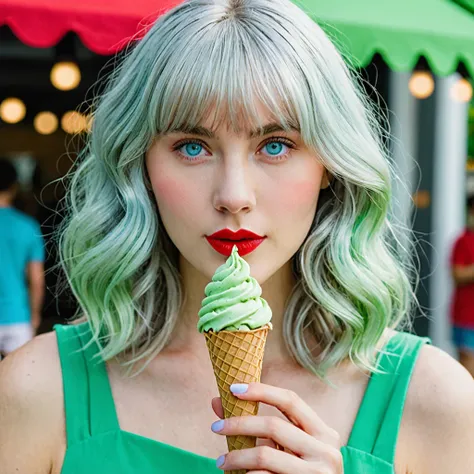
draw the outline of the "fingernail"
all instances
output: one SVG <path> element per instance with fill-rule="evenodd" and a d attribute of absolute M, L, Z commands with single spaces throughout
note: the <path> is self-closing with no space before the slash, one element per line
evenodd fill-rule
<path fill-rule="evenodd" d="M 224 427 L 224 420 L 218 420 L 212 424 L 211 429 L 213 432 L 217 432 L 221 431 Z"/>
<path fill-rule="evenodd" d="M 224 464 L 225 460 L 225 455 L 223 455 L 219 457 L 216 461 L 216 465 L 219 469 Z"/>
<path fill-rule="evenodd" d="M 232 384 L 230 387 L 231 392 L 235 394 L 242 394 L 247 392 L 248 388 L 248 384 Z"/>

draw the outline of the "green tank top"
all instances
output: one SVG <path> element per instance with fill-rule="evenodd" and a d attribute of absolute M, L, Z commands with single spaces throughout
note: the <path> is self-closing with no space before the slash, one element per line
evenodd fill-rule
<path fill-rule="evenodd" d="M 90 329 L 87 322 L 79 325 L 58 325 L 54 327 L 57 337 L 63 379 L 67 448 L 61 474 L 128 474 L 132 472 L 143 474 L 216 474 L 224 472 L 216 468 L 215 459 L 204 457 L 167 444 L 125 431 L 120 429 L 105 364 L 92 358 L 98 351 L 97 344 L 90 344 L 85 350 L 81 350 L 90 339 Z M 379 357 L 378 365 L 387 374 L 372 374 L 369 382 L 347 445 L 342 448 L 345 474 L 393 474 L 395 450 L 406 394 L 414 365 L 421 347 L 430 340 L 398 331 L 390 340 Z"/>

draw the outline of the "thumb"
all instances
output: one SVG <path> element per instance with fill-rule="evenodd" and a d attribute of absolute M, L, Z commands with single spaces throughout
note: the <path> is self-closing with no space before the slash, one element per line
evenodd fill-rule
<path fill-rule="evenodd" d="M 216 397 L 214 398 L 213 398 L 211 403 L 213 410 L 218 417 L 222 419 L 224 418 L 224 413 L 220 397 Z"/>

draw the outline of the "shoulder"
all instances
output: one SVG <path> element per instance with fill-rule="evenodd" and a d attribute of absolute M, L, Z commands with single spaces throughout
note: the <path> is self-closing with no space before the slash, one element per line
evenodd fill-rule
<path fill-rule="evenodd" d="M 428 472 L 432 474 L 448 472 L 468 472 L 474 462 L 473 448 L 474 442 L 474 381 L 470 374 L 454 359 L 444 351 L 426 344 L 421 350 L 414 369 L 407 395 L 401 431 L 406 433 L 406 439 L 411 447 L 409 457 L 409 469 L 414 472 Z"/>
<path fill-rule="evenodd" d="M 55 332 L 36 337 L 24 346 L 7 356 L 0 364 L 0 433 L 0 465 L 7 466 L 6 472 L 50 473 L 58 441 L 64 428 L 63 410 L 62 379 Z M 18 456 L 12 456 L 13 451 Z"/>
<path fill-rule="evenodd" d="M 466 231 L 464 231 L 455 239 L 454 244 L 454 249 L 458 249 L 463 246 L 468 245 L 472 242 L 472 238 L 470 234 Z"/>
<path fill-rule="evenodd" d="M 24 219 L 25 224 L 31 228 L 36 234 L 40 234 L 41 236 L 41 227 L 39 222 L 34 218 L 28 215 L 24 214 Z"/>
<path fill-rule="evenodd" d="M 10 354 L 4 359 L 0 365 L 0 382 L 5 382 L 6 377 L 9 383 L 5 385 L 1 383 L 0 386 L 3 390 L 16 390 L 25 391 L 24 396 L 32 396 L 31 389 L 36 388 L 39 390 L 48 390 L 48 382 L 53 383 L 61 380 L 61 376 L 57 341 L 55 332 L 50 332 L 38 336 L 20 348 Z"/>
<path fill-rule="evenodd" d="M 15 208 L 11 208 L 11 215 L 18 221 L 28 225 L 32 225 L 37 223 L 35 219 L 28 214 L 20 210 Z"/>
<path fill-rule="evenodd" d="M 431 412 L 436 409 L 438 416 L 446 415 L 450 418 L 459 411 L 465 414 L 464 409 L 474 409 L 474 380 L 467 370 L 446 352 L 434 346 L 424 345 L 421 350 L 415 367 L 407 397 L 407 405 L 412 405 L 420 410 Z"/>
<path fill-rule="evenodd" d="M 23 229 L 37 233 L 41 231 L 40 225 L 38 221 L 29 215 L 17 209 L 12 209 L 11 215 L 15 224 L 16 225 L 22 227 Z"/>

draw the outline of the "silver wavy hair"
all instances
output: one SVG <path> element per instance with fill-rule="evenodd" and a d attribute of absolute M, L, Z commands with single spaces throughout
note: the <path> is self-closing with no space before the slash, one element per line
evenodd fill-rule
<path fill-rule="evenodd" d="M 177 264 L 178 252 L 164 230 L 153 195 L 148 192 L 144 156 L 156 135 L 179 127 L 200 125 L 213 106 L 217 112 L 214 118 L 215 127 L 224 119 L 237 133 L 250 124 L 261 126 L 254 104 L 258 98 L 286 128 L 296 123 L 306 144 L 315 151 L 335 180 L 328 191 L 322 191 L 313 226 L 292 261 L 297 283 L 288 302 L 284 319 L 284 335 L 289 351 L 300 364 L 321 377 L 329 368 L 348 358 L 360 367 L 374 370 L 374 349 L 386 328 L 394 328 L 407 318 L 414 301 L 409 266 L 403 265 L 392 242 L 397 241 L 388 217 L 391 198 L 391 171 L 381 139 L 384 132 L 358 81 L 326 34 L 306 13 L 288 0 L 188 0 L 159 18 L 142 40 L 129 50 L 98 101 L 89 141 L 72 175 L 68 195 L 69 214 L 60 235 L 61 259 L 69 284 L 91 326 L 104 360 L 126 353 L 130 356 L 127 364 L 146 363 L 165 347 L 175 326 L 184 297 Z M 317 347 L 309 346 L 306 334 L 316 337 Z"/>

